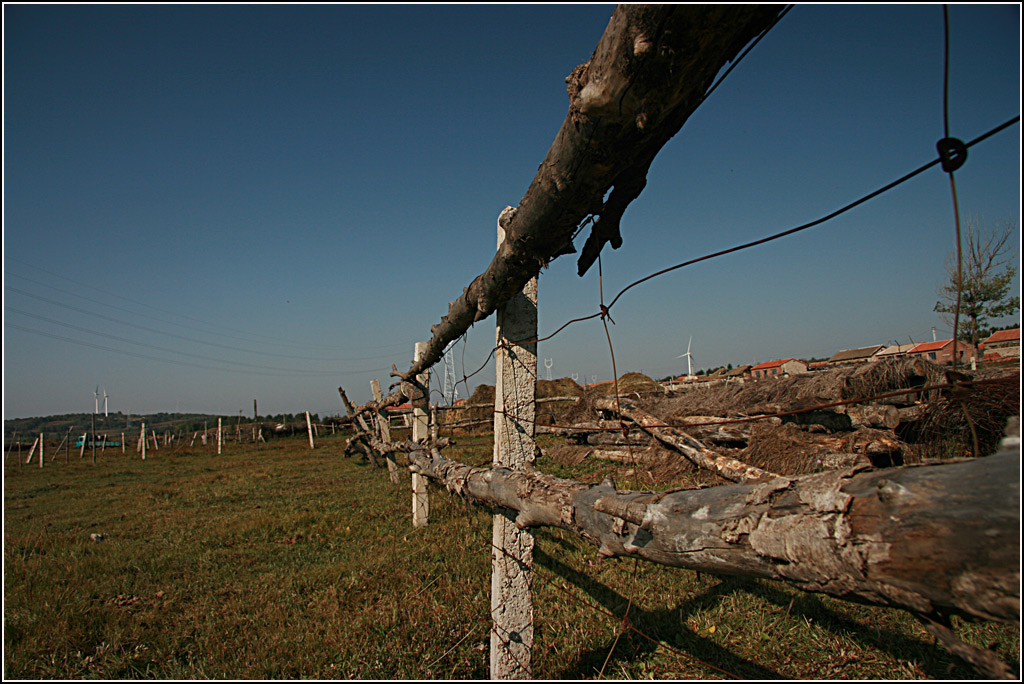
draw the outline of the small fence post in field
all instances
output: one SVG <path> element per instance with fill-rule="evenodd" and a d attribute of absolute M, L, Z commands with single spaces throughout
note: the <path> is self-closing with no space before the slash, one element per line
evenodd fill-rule
<path fill-rule="evenodd" d="M 65 442 L 69 441 L 69 438 L 72 428 L 73 427 L 69 427 L 64 437 L 60 443 L 59 443 L 51 457 L 51 461 L 54 461 L 59 454 L 60 449 L 65 446 Z"/>
<path fill-rule="evenodd" d="M 5 458 L 5 466 L 7 463 L 11 455 L 12 451 L 14 447 L 14 443 L 17 435 L 17 431 L 15 430 L 12 435 L 11 440 L 9 444 Z"/>
<path fill-rule="evenodd" d="M 38 437 L 34 441 L 29 453 L 25 461 L 25 465 L 31 464 L 32 457 L 33 457 L 38 444 Z"/>
<path fill-rule="evenodd" d="M 312 426 L 309 412 L 307 410 L 305 413 L 310 450 L 315 448 L 314 443 L 313 427 Z"/>
<path fill-rule="evenodd" d="M 140 438 L 141 450 L 141 459 L 146 461 L 146 456 L 147 440 L 145 428 L 145 423 L 143 422 L 141 426 Z"/>
<path fill-rule="evenodd" d="M 537 278 L 533 277 L 514 297 L 496 311 L 496 368 L 493 465 L 522 470 L 535 460 L 535 430 L 537 367 Z M 515 523 L 516 510 L 498 508 L 493 518 L 491 596 L 490 679 L 522 679 L 531 677 L 531 656 L 533 639 L 532 576 L 534 539 L 530 529 L 518 529 Z M 498 219 L 498 246 L 500 250 L 504 237 L 503 221 L 511 210 L 507 207 Z"/>
<path fill-rule="evenodd" d="M 39 438 L 39 467 L 43 469 L 44 463 L 44 433 L 40 433 Z"/>
<path fill-rule="evenodd" d="M 407 396 L 411 395 L 416 398 L 411 399 L 413 408 L 412 440 L 425 444 L 429 436 L 428 431 L 428 418 L 425 407 L 429 405 L 429 370 L 417 375 L 417 380 L 422 387 L 413 389 L 412 383 L 404 383 L 410 387 L 410 391 Z M 429 519 L 429 502 L 426 478 L 414 472 L 411 477 L 412 488 L 413 527 L 420 527 L 427 526 Z M 419 360 L 427 351 L 427 342 L 416 342 L 414 356 L 414 362 Z"/>
<path fill-rule="evenodd" d="M 382 442 L 391 442 L 390 427 L 390 422 L 385 415 L 378 411 L 375 416 L 377 432 Z M 396 462 L 392 452 L 384 454 L 390 479 L 394 485 L 400 484 L 400 479 Z M 383 397 L 379 381 L 375 379 L 371 383 L 371 388 L 374 401 L 380 402 Z"/>
<path fill-rule="evenodd" d="M 222 418 L 218 416 L 217 437 L 217 454 L 221 456 L 222 450 Z"/>
<path fill-rule="evenodd" d="M 122 455 L 126 454 L 125 449 L 125 434 L 122 430 L 121 435 L 121 443 Z"/>
<path fill-rule="evenodd" d="M 80 450 L 80 455 L 79 453 L 80 461 L 84 457 L 84 453 L 88 440 L 88 433 L 83 433 L 82 444 Z"/>

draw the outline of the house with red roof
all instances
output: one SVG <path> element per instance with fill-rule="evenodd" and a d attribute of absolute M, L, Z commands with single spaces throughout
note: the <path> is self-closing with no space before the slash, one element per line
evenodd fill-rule
<path fill-rule="evenodd" d="M 751 374 L 753 378 L 758 379 L 770 377 L 780 377 L 799 374 L 806 374 L 808 371 L 806 362 L 791 358 L 766 362 L 755 365 L 751 368 Z"/>
<path fill-rule="evenodd" d="M 991 354 L 996 354 L 1001 357 L 1020 357 L 1020 327 L 1016 329 L 997 331 L 985 340 L 980 346 L 984 350 L 986 359 Z"/>
<path fill-rule="evenodd" d="M 920 343 L 909 352 L 907 356 L 923 358 L 937 364 L 952 364 L 955 342 L 951 339 L 932 342 Z M 958 340 L 955 346 L 958 363 L 968 363 L 977 356 L 976 352 L 970 344 Z"/>

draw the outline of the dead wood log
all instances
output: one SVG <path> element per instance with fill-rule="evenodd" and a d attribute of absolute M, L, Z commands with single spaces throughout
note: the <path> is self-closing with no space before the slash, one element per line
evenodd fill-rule
<path fill-rule="evenodd" d="M 441 483 L 451 492 L 481 503 L 517 510 L 517 526 L 557 526 L 570 530 L 597 546 L 601 557 L 630 556 L 657 563 L 717 574 L 762 578 L 785 582 L 802 590 L 873 605 L 903 608 L 931 620 L 946 620 L 950 615 L 1009 623 L 1020 621 L 1020 444 L 991 457 L 950 464 L 863 471 L 858 467 L 794 477 L 686 491 L 650 492 L 617 491 L 611 479 L 594 486 L 533 471 L 473 467 L 445 459 L 439 452 L 410 452 L 410 468 Z"/>
<path fill-rule="evenodd" d="M 665 422 L 640 409 L 631 400 L 621 397 L 617 399 L 598 399 L 595 403 L 596 409 L 618 413 L 631 420 L 658 440 L 681 452 L 685 457 L 699 467 L 712 471 L 733 482 L 763 481 L 777 476 L 775 474 L 710 450 L 699 441 L 677 428 L 663 426 Z"/>
<path fill-rule="evenodd" d="M 447 345 L 514 295 L 552 259 L 575 252 L 572 238 L 587 216 L 598 216 L 579 261 L 579 273 L 585 272 L 607 241 L 616 249 L 621 243 L 619 222 L 627 206 L 644 190 L 647 172 L 656 154 L 699 106 L 721 68 L 755 37 L 769 29 L 785 9 L 780 5 L 618 5 L 589 62 L 575 68 L 566 79 L 571 107 L 536 175 L 516 209 L 502 213 L 500 220 L 507 236 L 487 269 L 473 280 L 434 327 L 425 353 L 405 372 L 392 374 L 407 381 L 439 361 Z"/>
<path fill-rule="evenodd" d="M 853 427 L 867 427 L 893 429 L 899 425 L 900 419 L 900 413 L 896 406 L 879 404 L 860 404 L 845 406 L 845 413 L 849 418 Z"/>
<path fill-rule="evenodd" d="M 641 431 L 633 431 L 624 436 L 620 430 L 615 432 L 592 432 L 586 436 L 586 443 L 593 446 L 613 446 L 632 445 L 645 446 L 651 444 L 654 439 L 649 435 Z"/>
<path fill-rule="evenodd" d="M 648 464 L 665 461 L 669 454 L 650 448 L 635 448 L 631 449 L 622 446 L 614 447 L 601 447 L 593 449 L 588 455 L 589 457 L 614 462 L 630 464 Z"/>
<path fill-rule="evenodd" d="M 898 408 L 899 424 L 908 424 L 919 420 L 924 417 L 928 409 L 927 405 L 922 404 L 911 406 Z"/>
<path fill-rule="evenodd" d="M 411 440 L 405 440 L 383 441 L 371 436 L 367 436 L 367 442 L 373 449 L 382 454 L 392 453 L 407 452 L 425 449 L 424 444 Z M 440 437 L 430 442 L 430 448 L 442 449 L 452 445 L 454 442 L 446 437 Z"/>

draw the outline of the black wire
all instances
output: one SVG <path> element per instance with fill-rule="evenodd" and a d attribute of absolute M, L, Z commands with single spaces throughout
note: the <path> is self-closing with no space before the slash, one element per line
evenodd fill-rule
<path fill-rule="evenodd" d="M 732 63 L 722 75 L 705 93 L 702 101 L 706 100 L 740 62 L 768 33 L 793 7 L 792 4 L 786 6 L 782 12 L 778 15 L 771 25 L 763 30 Z"/>
<path fill-rule="evenodd" d="M 746 243 L 687 261 L 659 271 L 634 282 L 622 289 L 606 308 L 610 309 L 624 293 L 633 287 L 653 278 L 683 267 L 762 244 L 814 227 L 834 218 L 887 191 L 898 186 L 938 164 L 942 161 L 941 156 L 892 182 L 866 195 L 819 219 L 758 240 Z M 968 148 L 978 143 L 1020 121 L 1020 115 L 1013 118 L 969 142 L 964 145 Z"/>

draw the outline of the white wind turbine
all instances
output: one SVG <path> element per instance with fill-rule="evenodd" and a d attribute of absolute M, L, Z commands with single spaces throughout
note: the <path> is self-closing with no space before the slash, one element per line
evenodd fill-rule
<path fill-rule="evenodd" d="M 97 385 L 94 391 L 94 414 L 98 414 L 98 406 L 99 386 Z"/>
<path fill-rule="evenodd" d="M 677 358 L 681 358 L 686 357 L 688 365 L 688 371 L 687 378 L 691 379 L 694 377 L 692 373 L 692 355 L 690 351 L 691 346 L 692 342 L 692 336 L 690 336 L 687 349 L 687 352 L 677 357 Z"/>
<path fill-rule="evenodd" d="M 106 419 L 108 416 L 108 400 L 109 396 L 106 390 L 104 386 L 104 414 Z"/>

